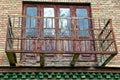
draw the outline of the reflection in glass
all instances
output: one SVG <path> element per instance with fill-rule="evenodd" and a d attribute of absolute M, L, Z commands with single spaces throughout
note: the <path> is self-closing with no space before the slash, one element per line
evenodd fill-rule
<path fill-rule="evenodd" d="M 27 10 L 26 15 L 29 16 L 29 17 L 26 18 L 26 36 L 35 36 L 36 34 L 36 19 L 32 17 L 30 17 L 31 16 L 37 16 L 37 8 L 35 7 L 27 7 Z"/>
<path fill-rule="evenodd" d="M 87 17 L 88 18 L 87 14 L 87 10 L 85 9 L 77 9 L 76 12 L 77 17 L 80 18 L 87 18 L 85 19 L 79 19 L 78 21 L 78 25 L 79 29 L 78 34 L 80 36 L 89 36 L 89 31 L 84 29 L 88 29 L 89 28 L 88 24 L 89 26 L 88 21 Z"/>
<path fill-rule="evenodd" d="M 61 29 L 60 34 L 63 36 L 70 36 L 71 34 L 71 29 L 70 31 L 71 26 L 70 13 L 70 9 L 68 8 L 60 8 L 60 16 L 59 14 L 60 18 L 59 23 L 59 28 Z M 67 51 L 73 50 L 72 49 L 71 41 L 67 40 L 63 40 L 65 41 L 62 41 L 61 45 L 62 43 L 62 46 L 59 45 L 58 47 L 62 50 Z"/>
<path fill-rule="evenodd" d="M 71 35 L 71 31 L 70 30 L 71 26 L 70 15 L 70 9 L 68 8 L 60 8 L 60 17 L 61 19 L 59 21 L 59 28 L 61 28 L 61 35 Z"/>
<path fill-rule="evenodd" d="M 55 35 L 54 24 L 54 8 L 44 8 L 44 35 L 46 36 L 50 36 Z"/>

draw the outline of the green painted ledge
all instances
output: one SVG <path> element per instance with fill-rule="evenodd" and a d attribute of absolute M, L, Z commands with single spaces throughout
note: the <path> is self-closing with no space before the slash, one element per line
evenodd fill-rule
<path fill-rule="evenodd" d="M 114 67 L 31 67 L 33 66 L 25 67 L 21 67 L 23 66 L 17 67 L 7 67 L 3 66 L 5 67 L 0 67 L 0 80 L 120 80 L 120 68 Z"/>
<path fill-rule="evenodd" d="M 73 80 L 85 80 L 83 79 L 88 80 L 93 79 L 97 80 L 101 79 L 99 80 L 119 80 L 120 78 L 120 73 L 105 72 L 0 72 L 0 80 L 5 79 L 9 80 L 8 79 L 14 80 L 13 79 L 21 80 L 26 79 L 30 80 L 28 79 L 32 80 L 31 79 L 41 80 L 42 79 L 50 80 L 48 79 L 53 80 L 67 80 L 65 79 L 70 80 L 68 79 Z"/>

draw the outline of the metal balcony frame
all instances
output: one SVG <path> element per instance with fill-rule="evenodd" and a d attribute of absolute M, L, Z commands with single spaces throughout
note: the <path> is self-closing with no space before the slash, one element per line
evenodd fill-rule
<path fill-rule="evenodd" d="M 14 33 L 12 32 L 12 28 L 9 27 L 12 27 L 11 18 L 12 17 L 17 17 L 13 15 L 10 16 L 9 14 L 8 19 L 7 31 L 6 42 L 6 46 L 5 50 L 10 64 L 10 66 L 16 66 L 17 61 L 16 54 L 19 53 L 29 53 L 27 52 L 31 53 L 35 53 L 40 54 L 40 63 L 41 67 L 44 67 L 44 54 L 50 53 L 51 52 L 44 52 L 40 51 L 42 52 L 26 51 L 28 52 L 24 51 L 19 51 L 12 49 L 12 45 L 13 47 L 12 41 L 13 43 L 12 39 L 11 42 L 9 38 L 14 38 Z M 105 29 L 107 29 L 109 23 L 110 27 L 110 31 L 107 36 L 105 38 L 106 40 L 108 36 L 109 38 L 109 33 L 112 35 L 113 41 L 114 42 L 110 42 L 112 43 L 108 45 L 110 45 L 113 44 L 114 46 L 115 51 L 112 52 L 111 50 L 110 52 L 104 51 L 97 52 L 95 51 L 96 52 L 93 51 L 84 53 L 82 52 L 71 52 L 72 53 L 74 54 L 73 58 L 70 64 L 72 68 L 74 66 L 80 54 L 90 54 L 90 53 L 94 54 L 98 55 L 96 54 L 100 54 L 103 56 L 100 58 L 104 57 L 104 55 L 108 54 L 110 55 L 106 58 L 108 59 L 101 59 L 102 61 L 100 62 L 102 63 L 97 66 L 105 66 L 117 53 L 117 48 L 115 38 L 114 32 L 112 26 L 112 19 L 108 19 L 108 20 L 103 28 L 102 30 L 101 28 L 101 32 L 98 37 L 102 37 L 100 36 L 104 33 Z M 61 54 L 61 52 L 52 52 L 52 53 L 57 54 Z M 66 52 L 62 52 L 62 54 L 69 54 L 70 52 Z M 104 40 L 100 40 L 104 43 L 106 41 Z M 19 17 L 27 17 L 25 16 L 16 16 Z M 11 48 L 11 49 L 8 49 L 8 47 Z M 35 17 L 38 18 L 40 17 Z M 93 18 L 88 18 L 91 19 Z M 10 33 L 11 35 L 8 34 Z M 100 20 L 99 18 L 98 20 Z M 34 39 L 33 37 L 32 39 Z M 14 25 L 14 22 L 13 23 Z"/>

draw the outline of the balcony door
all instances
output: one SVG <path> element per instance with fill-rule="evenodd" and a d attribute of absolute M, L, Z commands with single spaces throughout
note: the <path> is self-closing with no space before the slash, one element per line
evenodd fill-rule
<path fill-rule="evenodd" d="M 92 27 L 90 22 L 92 22 L 87 18 L 90 17 L 91 17 L 90 12 L 90 6 L 78 5 L 79 6 L 71 5 L 65 5 L 43 4 L 24 4 L 24 7 L 23 14 L 27 16 L 25 20 L 25 29 L 26 29 L 23 33 L 24 36 L 29 38 L 29 37 L 33 38 L 37 37 L 38 38 L 49 38 L 51 39 L 41 40 L 33 40 L 35 39 L 29 40 L 25 40 L 24 43 L 24 50 L 33 51 L 46 51 L 51 52 L 57 50 L 58 52 L 62 51 L 67 52 L 73 52 L 71 51 L 82 52 L 88 51 L 94 48 L 92 47 L 91 46 L 92 42 L 90 41 L 85 40 L 83 39 L 92 38 L 92 34 L 88 29 Z M 88 61 L 93 60 L 94 55 L 88 54 L 81 54 L 79 58 L 80 61 Z M 81 41 L 75 40 L 77 41 L 73 41 L 71 40 L 73 39 L 81 39 Z M 65 39 L 63 40 L 54 40 L 56 38 L 61 39 Z M 24 56 L 26 55 L 24 54 L 23 54 Z M 70 40 L 67 39 L 72 39 Z M 73 54 L 68 54 L 71 55 Z M 58 55 L 61 56 L 63 55 Z"/>

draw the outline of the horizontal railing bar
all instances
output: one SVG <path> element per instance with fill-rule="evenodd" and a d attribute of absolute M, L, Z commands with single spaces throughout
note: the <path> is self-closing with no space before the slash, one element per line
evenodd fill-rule
<path fill-rule="evenodd" d="M 78 51 L 73 51 L 75 52 L 71 51 L 72 52 L 68 51 L 37 51 L 31 50 L 33 51 L 29 50 L 28 51 L 26 50 L 27 51 L 19 50 L 6 50 L 6 52 L 10 52 L 21 53 L 25 53 L 30 54 L 28 53 L 34 54 L 32 53 L 37 54 L 41 54 L 39 53 L 48 54 L 103 54 L 107 55 L 112 54 L 116 54 L 118 52 L 114 51 L 80 51 L 82 52 Z"/>
<path fill-rule="evenodd" d="M 100 28 L 78 28 L 74 29 L 70 28 L 58 28 L 58 30 L 63 29 L 67 29 L 76 30 L 80 30 L 78 29 L 83 30 L 105 30 Z M 18 28 L 23 29 L 41 29 L 37 27 L 36 28 L 28 27 L 30 28 L 24 27 L 9 27 L 10 30 L 10 28 L 15 29 L 15 28 L 18 29 L 16 28 L 20 29 Z M 46 29 L 56 29 L 54 28 L 43 28 Z M 109 30 L 113 30 L 109 28 L 110 29 L 105 29 L 106 30 L 105 31 Z"/>
<path fill-rule="evenodd" d="M 84 30 L 82 31 L 87 30 L 89 30 L 89 32 L 92 31 L 97 30 L 100 31 L 98 30 L 102 31 L 100 30 L 109 31 L 112 29 L 107 29 L 103 30 L 105 29 L 95 28 L 78 28 L 74 29 L 70 28 L 58 28 L 58 31 L 63 30 L 75 30 L 73 31 Z M 24 29 L 22 30 L 29 29 L 36 29 L 34 30 L 38 29 L 42 29 L 40 28 L 35 27 L 37 28 L 28 27 L 30 28 L 22 27 L 11 27 L 8 29 L 12 28 L 13 29 L 19 29 L 20 28 L 21 30 Z M 44 28 L 44 30 L 47 29 L 57 29 L 55 28 Z"/>
<path fill-rule="evenodd" d="M 110 38 L 112 39 L 94 39 L 96 38 L 92 39 L 86 39 L 82 38 L 78 39 L 80 38 L 74 38 L 76 39 L 72 38 L 72 35 L 70 39 L 70 37 L 65 37 L 67 38 L 63 37 L 59 38 L 53 37 L 49 38 L 51 37 L 47 38 L 9 38 L 7 39 L 18 40 L 64 40 L 77 41 L 114 41 L 114 39 Z"/>
<path fill-rule="evenodd" d="M 37 16 L 32 16 L 20 15 L 10 15 L 7 17 L 26 17 L 39 18 L 43 18 L 45 17 Z M 99 19 L 108 20 L 108 18 L 102 18 L 98 17 L 94 18 L 96 17 L 92 18 L 91 17 L 85 18 L 80 17 L 82 18 L 80 18 L 76 17 L 72 17 L 70 18 L 77 19 Z M 50 18 L 61 18 L 59 17 L 47 17 Z"/>
<path fill-rule="evenodd" d="M 11 17 L 16 17 L 29 18 L 46 18 L 59 19 L 72 19 L 70 20 L 75 19 L 94 19 L 92 18 L 84 18 L 80 17 L 82 18 L 76 17 L 64 17 L 66 18 L 58 17 L 46 17 L 34 16 L 8 16 Z"/>

